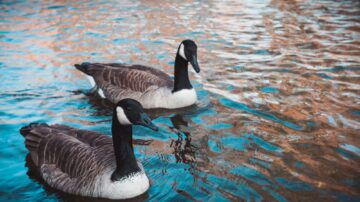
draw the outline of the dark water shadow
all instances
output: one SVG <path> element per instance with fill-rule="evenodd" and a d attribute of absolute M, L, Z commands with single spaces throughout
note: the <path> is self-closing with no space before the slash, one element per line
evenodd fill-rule
<path fill-rule="evenodd" d="M 25 165 L 28 169 L 27 174 L 29 178 L 39 183 L 44 189 L 47 193 L 48 195 L 52 195 L 55 194 L 61 201 L 70 202 L 111 202 L 115 201 L 128 202 L 138 202 L 147 201 L 149 197 L 147 192 L 137 197 L 131 199 L 121 200 L 115 200 L 100 198 L 83 197 L 65 193 L 61 191 L 55 189 L 51 187 L 43 180 L 34 163 L 31 158 L 30 154 L 27 154 L 25 158 Z"/>
<path fill-rule="evenodd" d="M 115 106 L 114 104 L 106 99 L 101 98 L 97 93 L 91 92 L 91 90 L 75 90 L 77 91 L 72 91 L 75 95 L 84 94 L 88 100 L 89 105 L 90 103 L 91 108 L 95 109 L 95 113 L 92 115 L 99 116 L 112 116 L 113 110 Z"/>
<path fill-rule="evenodd" d="M 170 144 L 170 145 L 174 150 L 174 154 L 176 161 L 177 162 L 181 162 L 187 164 L 188 164 L 192 167 L 194 167 L 194 163 L 196 163 L 196 152 L 198 149 L 196 146 L 191 143 L 192 139 L 191 137 L 191 133 L 186 131 L 182 131 L 188 127 L 188 123 L 181 114 L 177 114 L 169 119 L 172 121 L 173 127 L 172 126 L 171 129 L 177 131 L 178 139 L 176 140 L 172 140 Z"/>

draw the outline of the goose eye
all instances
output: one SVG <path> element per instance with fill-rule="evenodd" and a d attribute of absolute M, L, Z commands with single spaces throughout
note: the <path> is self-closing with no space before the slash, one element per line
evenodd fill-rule
<path fill-rule="evenodd" d="M 131 111 L 133 109 L 130 107 L 126 107 L 127 112 L 128 111 Z"/>

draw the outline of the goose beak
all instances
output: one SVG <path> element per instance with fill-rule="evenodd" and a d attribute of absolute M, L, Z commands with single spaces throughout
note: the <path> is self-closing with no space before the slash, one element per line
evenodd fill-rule
<path fill-rule="evenodd" d="M 158 131 L 159 130 L 157 126 L 154 125 L 151 121 L 150 117 L 145 113 L 141 113 L 140 116 L 140 121 L 136 124 L 141 125 L 145 127 L 147 127 L 155 131 Z"/>
<path fill-rule="evenodd" d="M 193 67 L 193 68 L 197 74 L 198 73 L 200 72 L 200 68 L 197 60 L 197 56 L 196 55 L 192 55 L 191 59 L 189 61 Z"/>

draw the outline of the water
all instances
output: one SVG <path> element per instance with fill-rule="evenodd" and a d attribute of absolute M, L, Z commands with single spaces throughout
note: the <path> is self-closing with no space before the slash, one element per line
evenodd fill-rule
<path fill-rule="evenodd" d="M 28 1 L 0 1 L 0 28 L 0 201 L 54 201 L 91 200 L 65 194 L 52 189 L 43 183 L 32 171 L 19 129 L 26 124 L 36 121 L 45 121 L 49 123 L 60 123 L 97 131 L 110 135 L 111 104 L 96 97 L 85 95 L 90 86 L 84 75 L 76 70 L 72 65 L 80 62 L 119 62 L 145 64 L 172 73 L 176 49 L 181 40 L 188 38 L 194 39 L 198 44 L 199 62 L 202 70 L 199 75 L 191 74 L 191 79 L 199 96 L 199 102 L 196 107 L 168 112 L 153 110 L 148 112 L 161 129 L 158 133 L 139 127 L 135 127 L 135 138 L 142 140 L 135 147 L 136 155 L 143 163 L 151 181 L 151 187 L 148 193 L 136 200 L 168 201 L 359 201 L 360 147 L 360 1 L 262 1 L 245 0 L 241 1 L 217 1 L 201 2 L 181 1 L 170 3 L 151 1 L 106 1 L 102 2 Z"/>

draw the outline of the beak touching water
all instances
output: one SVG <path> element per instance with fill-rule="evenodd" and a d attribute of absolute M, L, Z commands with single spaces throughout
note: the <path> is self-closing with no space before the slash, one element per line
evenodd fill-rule
<path fill-rule="evenodd" d="M 190 60 L 189 61 L 193 67 L 193 68 L 197 74 L 198 73 L 200 72 L 200 68 L 198 63 L 197 60 L 197 56 L 196 55 L 192 55 Z"/>
<path fill-rule="evenodd" d="M 159 130 L 157 126 L 156 126 L 152 123 L 150 118 L 147 114 L 143 112 L 143 113 L 140 114 L 140 120 L 138 124 L 139 125 L 143 125 L 141 126 L 147 127 L 155 131 L 158 131 Z"/>

